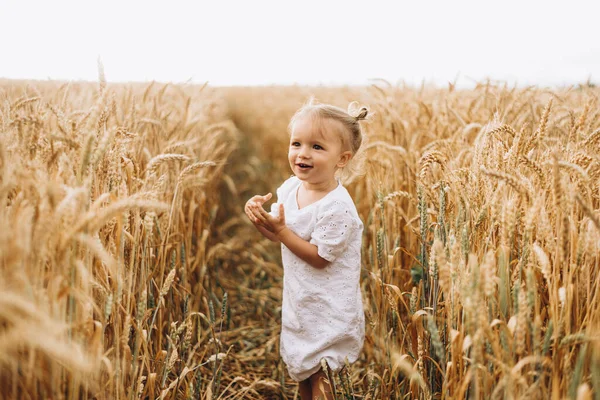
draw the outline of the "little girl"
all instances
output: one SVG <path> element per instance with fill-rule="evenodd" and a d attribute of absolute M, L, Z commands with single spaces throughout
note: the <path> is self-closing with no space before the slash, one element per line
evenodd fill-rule
<path fill-rule="evenodd" d="M 321 397 L 332 399 L 331 388 L 322 367 L 322 359 L 332 371 L 338 371 L 345 365 L 346 359 L 350 362 L 356 361 L 362 348 L 364 339 L 364 314 L 359 281 L 361 265 L 361 246 L 363 226 L 351 197 L 339 179 L 339 174 L 348 164 L 361 146 L 362 134 L 359 122 L 367 117 L 368 110 L 363 107 L 352 115 L 337 107 L 310 102 L 297 111 L 289 124 L 290 140 L 288 159 L 294 175 L 277 188 L 277 203 L 273 204 L 271 214 L 265 211 L 262 205 L 271 198 L 271 194 L 254 196 L 246 203 L 245 212 L 259 232 L 272 241 L 281 243 L 284 272 L 281 339 L 280 343 L 281 355 L 292 378 L 299 382 L 299 389 L 302 399 Z"/>

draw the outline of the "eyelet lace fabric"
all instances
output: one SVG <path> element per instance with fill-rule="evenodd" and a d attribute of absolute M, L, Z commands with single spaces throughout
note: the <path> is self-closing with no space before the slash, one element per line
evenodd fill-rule
<path fill-rule="evenodd" d="M 280 203 L 284 204 L 286 224 L 294 233 L 318 247 L 318 255 L 331 262 L 326 268 L 316 269 L 295 255 L 282 244 L 282 256 L 284 272 L 280 353 L 293 380 L 300 381 L 306 379 L 321 368 L 320 360 L 324 357 L 332 370 L 337 371 L 345 365 L 345 359 L 353 363 L 358 357 L 364 343 L 364 314 L 360 286 L 361 248 L 363 226 L 350 195 L 341 184 L 321 199 L 301 209 L 297 207 L 296 192 L 302 181 L 292 176 L 277 189 L 277 203 L 272 206 L 272 213 L 276 214 Z"/>

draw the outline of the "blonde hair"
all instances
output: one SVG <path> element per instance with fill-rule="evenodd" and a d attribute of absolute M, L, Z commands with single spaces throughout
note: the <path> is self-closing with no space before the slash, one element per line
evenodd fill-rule
<path fill-rule="evenodd" d="M 339 133 L 343 148 L 352 151 L 352 158 L 341 172 L 340 178 L 346 183 L 350 182 L 360 174 L 362 157 L 358 157 L 361 147 L 365 143 L 363 132 L 360 121 L 365 120 L 372 115 L 367 107 L 361 106 L 355 101 L 350 103 L 346 111 L 339 107 L 327 104 L 316 103 L 315 99 L 311 97 L 292 117 L 288 126 L 288 133 L 291 134 L 294 126 L 300 119 L 307 118 L 311 118 L 316 124 L 328 120 L 337 121 L 343 130 L 335 129 Z"/>

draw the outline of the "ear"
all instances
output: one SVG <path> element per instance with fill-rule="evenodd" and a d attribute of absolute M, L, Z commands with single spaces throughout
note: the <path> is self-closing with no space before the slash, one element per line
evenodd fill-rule
<path fill-rule="evenodd" d="M 346 166 L 352 157 L 352 152 L 350 151 L 345 151 L 340 154 L 338 163 L 335 165 L 339 168 L 342 168 Z"/>

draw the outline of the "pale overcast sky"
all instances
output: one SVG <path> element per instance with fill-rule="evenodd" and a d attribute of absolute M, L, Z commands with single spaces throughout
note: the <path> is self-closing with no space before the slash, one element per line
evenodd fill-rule
<path fill-rule="evenodd" d="M 459 84 L 467 85 L 487 77 L 521 84 L 556 85 L 584 82 L 591 76 L 593 82 L 600 82 L 600 1 L 529 1 L 525 0 L 483 1 L 479 0 L 441 1 L 329 1 L 325 0 L 279 1 L 188 1 L 166 0 L 161 2 L 112 0 L 98 2 L 50 0 L 0 0 L 0 77 L 15 78 L 79 80 L 97 80 L 97 57 L 102 60 L 108 81 L 208 82 L 212 85 L 311 84 L 367 84 L 370 79 L 383 78 L 394 83 L 402 81 L 415 85 L 423 80 L 443 85 L 459 76 Z"/>

